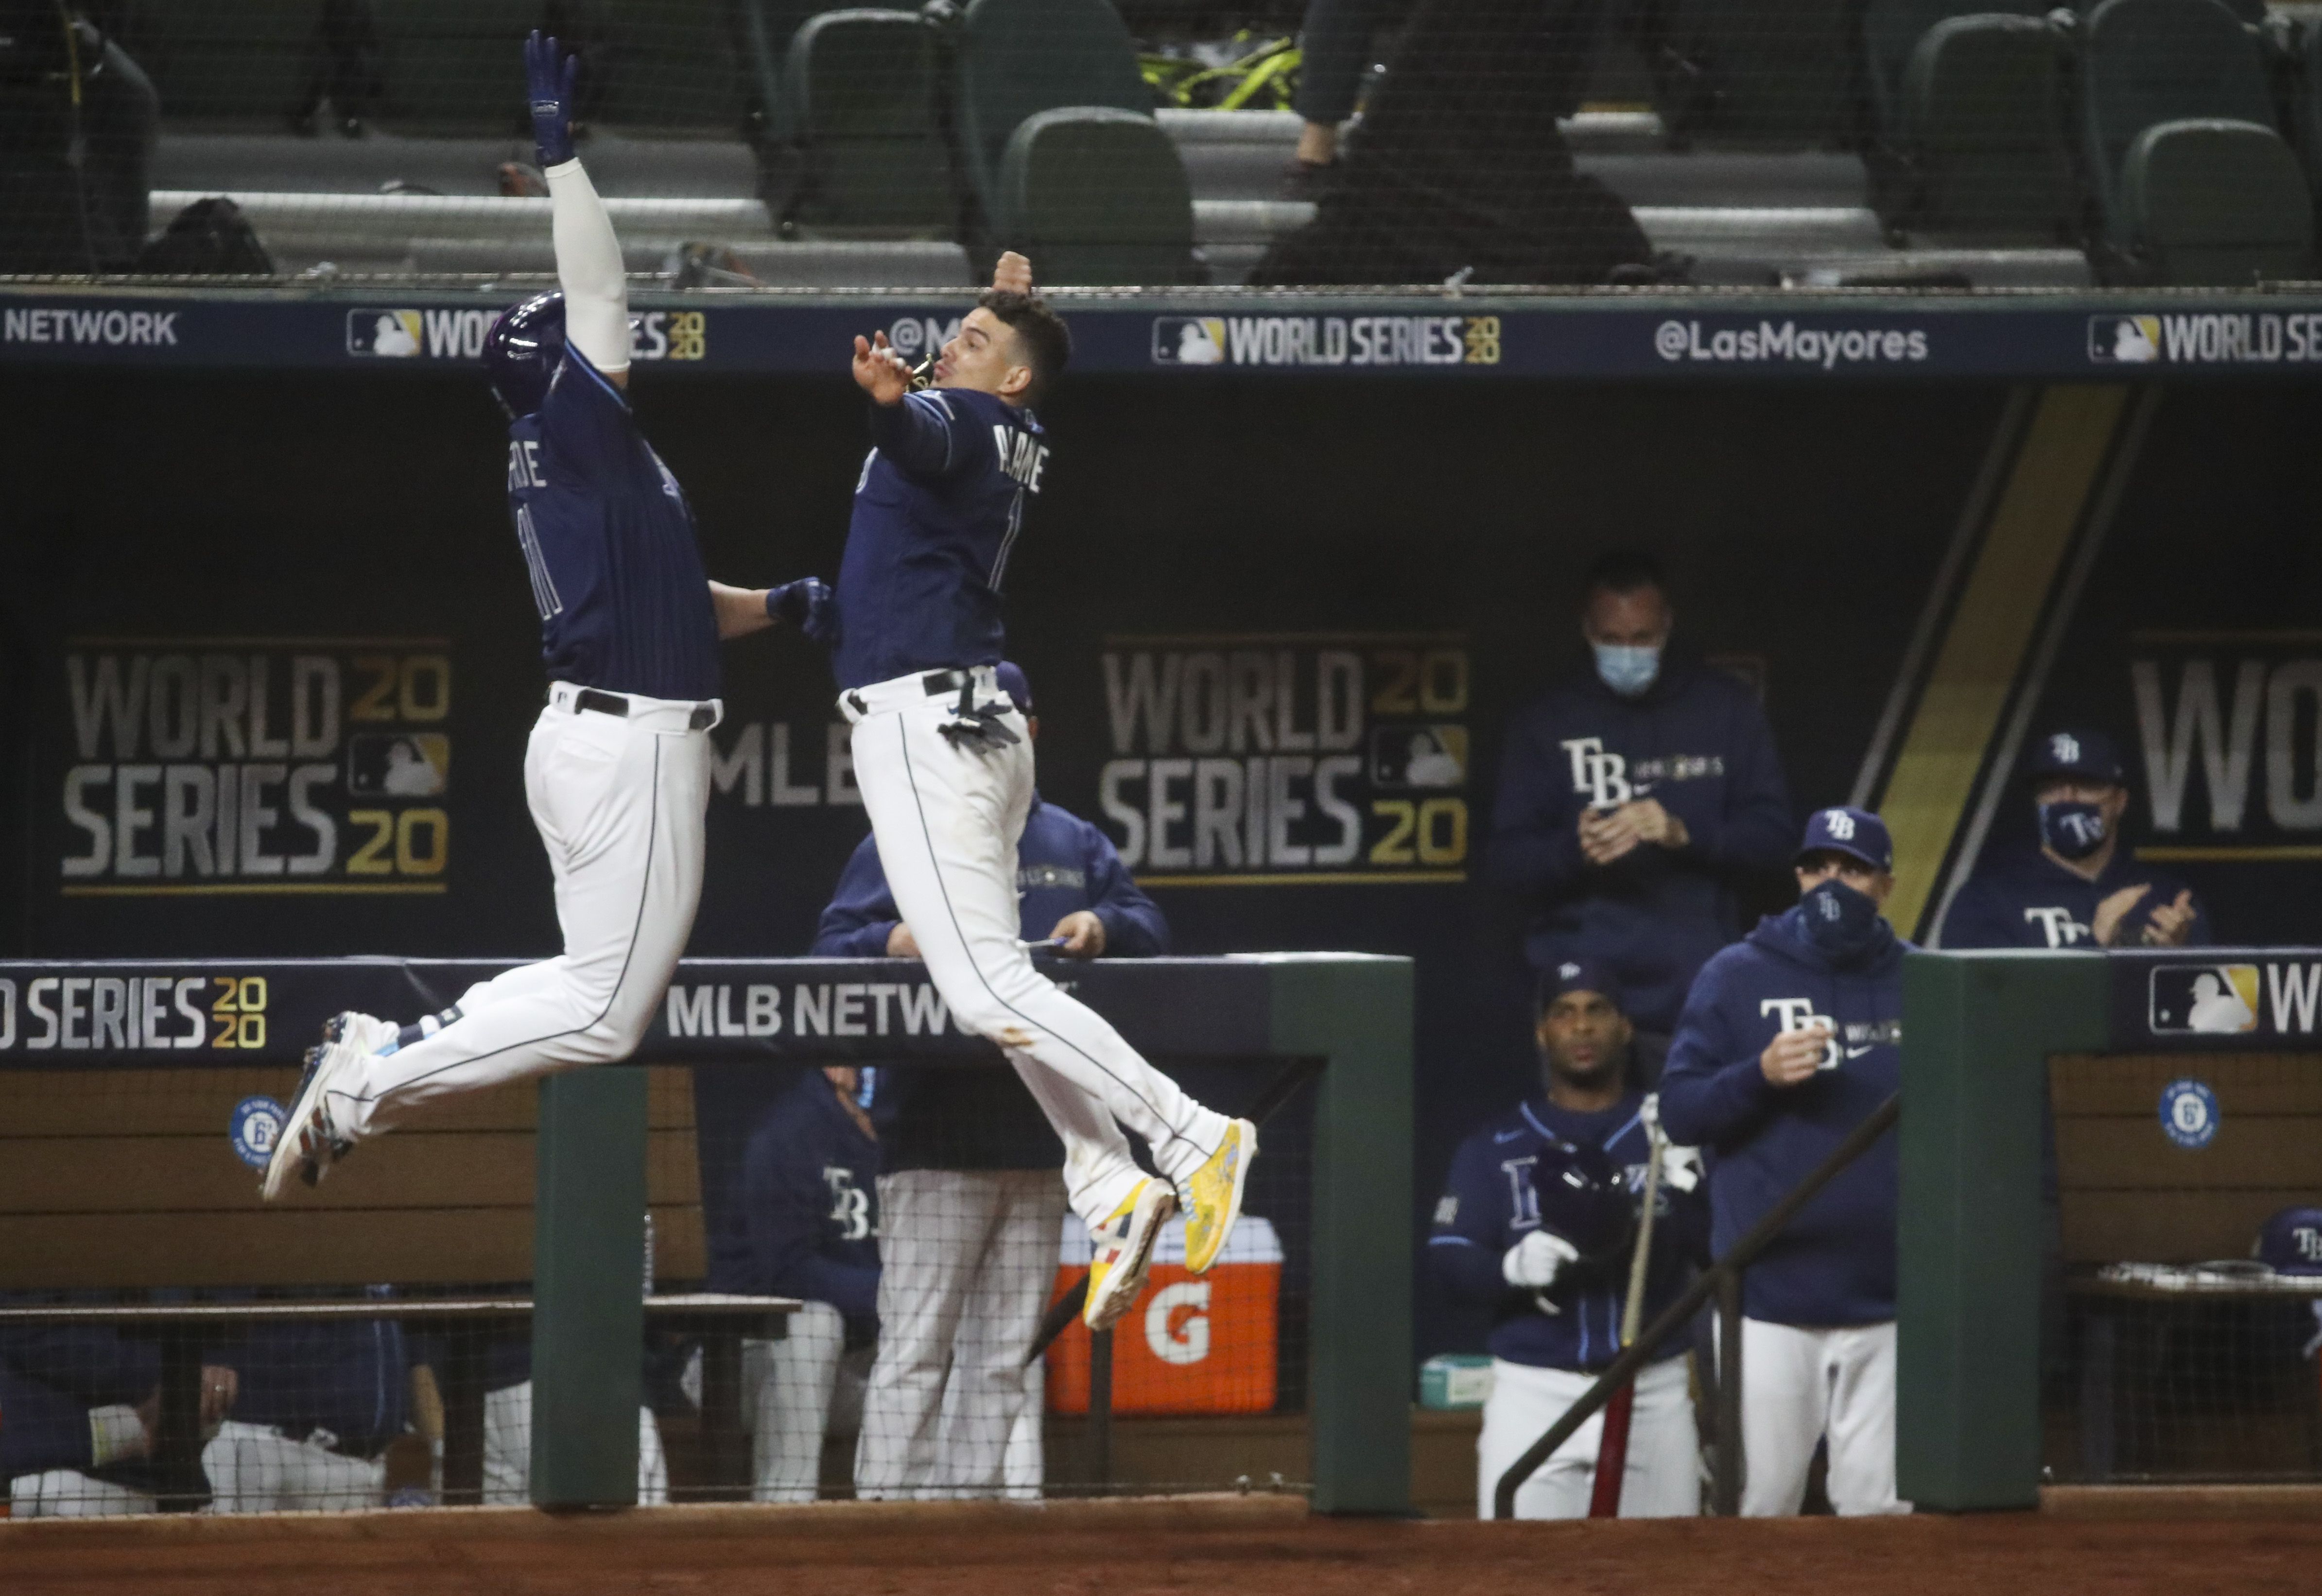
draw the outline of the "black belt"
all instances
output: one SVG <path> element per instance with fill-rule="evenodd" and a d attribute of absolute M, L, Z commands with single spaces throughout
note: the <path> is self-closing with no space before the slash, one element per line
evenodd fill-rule
<path fill-rule="evenodd" d="M 577 692 L 573 700 L 576 712 L 590 711 L 607 715 L 617 718 L 627 718 L 631 712 L 628 699 L 622 696 L 597 689 L 583 689 Z M 688 730 L 705 730 L 714 723 L 716 709 L 708 704 L 697 704 L 691 709 L 688 722 Z"/>
<path fill-rule="evenodd" d="M 938 697 L 966 685 L 972 680 L 972 673 L 966 670 L 954 669 L 931 672 L 923 677 L 922 683 L 927 696 Z"/>

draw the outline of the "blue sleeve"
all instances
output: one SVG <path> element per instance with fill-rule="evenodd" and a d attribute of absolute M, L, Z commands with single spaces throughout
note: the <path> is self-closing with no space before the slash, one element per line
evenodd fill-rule
<path fill-rule="evenodd" d="M 1511 721 L 1504 749 L 1487 861 L 1490 875 L 1504 889 L 1526 899 L 1556 898 L 1570 890 L 1589 867 L 1580 851 L 1577 834 L 1577 797 L 1561 762 L 1561 753 L 1546 746 L 1532 725 L 1532 716 L 1520 715 Z"/>
<path fill-rule="evenodd" d="M 639 433 L 626 398 L 578 351 L 569 346 L 537 416 L 550 482 L 554 483 L 561 475 L 587 482 L 600 481 L 626 462 Z"/>
<path fill-rule="evenodd" d="M 1714 962 L 1696 982 L 1679 1017 L 1659 1090 L 1662 1120 L 1668 1136 L 1679 1145 L 1718 1148 L 1757 1120 L 1775 1090 L 1765 1079 L 1756 1053 L 1732 1036 L 1722 1005 L 1723 989 Z"/>
<path fill-rule="evenodd" d="M 87 1404 L 0 1365 L 0 1482 L 53 1469 L 88 1470 L 93 1463 Z"/>
<path fill-rule="evenodd" d="M 829 1197 L 821 1173 L 824 1162 L 790 1122 L 787 1102 L 748 1144 L 744 1177 L 744 1225 L 756 1284 L 762 1291 L 829 1303 L 847 1318 L 875 1318 L 878 1269 L 842 1263 L 824 1256 L 819 1246 L 828 1225 Z"/>
<path fill-rule="evenodd" d="M 1084 875 L 1091 909 L 1104 926 L 1106 957 L 1152 957 L 1168 953 L 1169 931 L 1163 912 L 1136 883 L 1109 838 L 1098 828 L 1083 821 L 1081 825 L 1084 853 Z"/>
<path fill-rule="evenodd" d="M 141 1403 L 159 1387 L 160 1358 L 155 1343 L 125 1337 L 105 1326 L 68 1325 L 17 1326 L 0 1331 L 0 1356 L 22 1376 L 72 1396 L 91 1406 Z"/>
<path fill-rule="evenodd" d="M 1946 952 L 2020 946 L 2020 938 L 2006 922 L 2004 896 L 1987 877 L 1972 877 L 1953 898 L 1939 929 L 1939 946 Z"/>
<path fill-rule="evenodd" d="M 1427 1244 L 1427 1254 L 1439 1276 L 1457 1295 L 1486 1306 L 1495 1305 L 1508 1289 L 1501 1267 L 1508 1244 L 1500 1192 L 1495 1184 L 1486 1141 L 1480 1134 L 1463 1142 L 1455 1154 Z"/>
<path fill-rule="evenodd" d="M 873 837 L 866 836 L 847 862 L 829 903 L 822 912 L 809 957 L 886 957 L 889 937 L 900 917 L 887 885 Z"/>
<path fill-rule="evenodd" d="M 1781 869 L 1791 858 L 1798 834 L 1771 730 L 1759 704 L 1743 689 L 1726 750 L 1725 803 L 1713 836 L 1692 835 L 1687 850 L 1716 868 L 1731 871 L 1769 871 Z"/>
<path fill-rule="evenodd" d="M 2197 893 L 2194 898 L 2195 918 L 2189 927 L 2184 946 L 2208 946 L 2215 944 L 2214 930 L 2204 903 Z"/>
<path fill-rule="evenodd" d="M 981 424 L 967 401 L 930 389 L 912 393 L 894 406 L 872 406 L 870 430 L 874 447 L 896 467 L 912 477 L 941 479 L 964 470 L 978 458 L 976 451 L 983 442 Z"/>

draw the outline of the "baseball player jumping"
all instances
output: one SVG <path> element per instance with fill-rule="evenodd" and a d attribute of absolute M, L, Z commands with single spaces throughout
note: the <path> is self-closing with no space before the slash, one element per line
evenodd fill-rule
<path fill-rule="evenodd" d="M 495 392 L 510 416 L 507 493 L 541 624 L 551 689 L 526 752 L 526 797 L 553 866 L 564 953 L 472 987 L 453 1008 L 409 1027 L 356 1012 L 339 1015 L 325 1027 L 264 1176 L 262 1195 L 279 1198 L 295 1169 L 310 1184 L 356 1145 L 434 1098 L 629 1055 L 640 1040 L 689 935 L 701 886 L 711 728 L 720 716 L 718 641 L 786 619 L 818 634 L 828 593 L 813 580 L 764 592 L 707 583 L 690 507 L 679 485 L 644 438 L 625 397 L 631 340 L 623 258 L 608 214 L 573 149 L 570 121 L 576 61 L 535 33 L 526 51 L 537 151 L 549 185 L 561 294 L 543 295 L 505 312 L 489 333 L 485 358 Z"/>
<path fill-rule="evenodd" d="M 1037 972 L 1020 938 L 1017 846 L 1033 796 L 1034 762 L 1023 713 L 994 682 L 1002 651 L 1001 591 L 1028 497 L 1039 492 L 1050 447 L 1031 407 L 1067 362 L 1065 326 L 1031 291 L 1029 263 L 1011 253 L 932 367 L 933 388 L 913 392 L 912 372 L 882 335 L 855 341 L 852 373 L 871 399 L 872 451 L 862 470 L 836 588 L 836 669 L 857 775 L 889 888 L 935 984 L 960 1024 L 1001 1045 L 1065 1145 L 1067 1195 L 1097 1244 L 1083 1317 L 1092 1328 L 1108 1328 L 1136 1300 L 1157 1232 L 1183 1202 L 1187 1213 L 1187 1268 L 1199 1274 L 1214 1263 L 1238 1216 L 1257 1142 L 1255 1126 L 1207 1109 L 1149 1064 L 1107 1022 Z M 1163 1181 L 1147 1178 L 1132 1159 L 1120 1125 L 1146 1138 Z"/>

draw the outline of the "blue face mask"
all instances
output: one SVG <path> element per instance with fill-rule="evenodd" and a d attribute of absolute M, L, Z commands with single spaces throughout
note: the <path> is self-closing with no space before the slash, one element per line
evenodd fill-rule
<path fill-rule="evenodd" d="M 1659 670 L 1661 652 L 1659 646 L 1592 643 L 1597 673 L 1604 684 L 1615 693 L 1624 697 L 1636 697 L 1645 692 L 1655 683 Z"/>
<path fill-rule="evenodd" d="M 2087 858 L 2102 846 L 2109 832 L 2099 805 L 2094 803 L 2073 800 L 2038 804 L 2039 830 L 2044 845 L 2062 858 L 2075 861 Z"/>
<path fill-rule="evenodd" d="M 1876 940 L 1879 919 L 1879 906 L 1868 896 L 1833 877 L 1817 884 L 1801 898 L 1802 920 L 1806 935 L 1816 947 L 1835 961 L 1844 962 L 1867 951 Z"/>

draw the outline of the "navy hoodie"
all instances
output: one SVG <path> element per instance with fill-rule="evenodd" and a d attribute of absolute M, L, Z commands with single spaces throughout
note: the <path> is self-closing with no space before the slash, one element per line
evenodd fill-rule
<path fill-rule="evenodd" d="M 1769 728 L 1752 692 L 1732 675 L 1678 655 L 1665 653 L 1662 673 L 1650 689 L 1634 698 L 1615 695 L 1588 669 L 1559 683 L 1511 719 L 1504 747 L 1488 862 L 1494 881 L 1520 898 L 1529 911 L 1525 953 L 1536 969 L 1583 954 L 1610 961 L 1621 981 L 1626 1010 L 1641 1028 L 1666 1033 L 1673 1027 L 1692 977 L 1740 931 L 1733 884 L 1750 872 L 1779 870 L 1796 847 L 1796 830 Z M 1645 844 L 1607 867 L 1588 864 L 1578 847 L 1577 816 L 1599 799 L 1623 796 L 1653 798 L 1685 823 L 1690 841 L 1679 851 Z"/>
<path fill-rule="evenodd" d="M 741 1217 L 747 1262 L 743 1277 L 717 1279 L 714 1289 L 789 1296 L 835 1306 L 857 1335 L 875 1327 L 878 1278 L 877 1144 L 847 1112 L 828 1079 L 812 1068 L 771 1106 L 744 1151 Z"/>
<path fill-rule="evenodd" d="M 87 1403 L 32 1380 L 0 1362 L 0 1491 L 14 1477 L 57 1469 L 88 1470 L 93 1465 Z"/>
<path fill-rule="evenodd" d="M 1898 1087 L 1903 956 L 1910 947 L 1880 919 L 1871 952 L 1842 970 L 1806 938 L 1799 907 L 1762 920 L 1744 942 L 1722 951 L 1705 965 L 1688 997 L 1659 1086 L 1663 1124 L 1672 1140 L 1701 1146 L 1709 1165 L 1714 1254 L 1724 1254 Z M 1810 1327 L 1879 1323 L 1895 1318 L 1897 1150 L 1891 1129 L 1810 1200 L 1744 1273 L 1744 1313 L 1760 1320 Z M 1837 1063 L 1794 1087 L 1776 1088 L 1761 1073 L 1759 1057 L 1779 1031 L 1809 1027 L 1819 1017 L 1833 1028 Z"/>
<path fill-rule="evenodd" d="M 2098 904 L 2114 893 L 2132 886 L 2147 885 L 2150 890 L 2123 917 L 2118 945 L 2137 946 L 2153 907 L 2174 902 L 2186 883 L 2167 872 L 2139 863 L 2126 846 L 2118 846 L 2104 871 L 2092 882 L 2030 845 L 2017 845 L 1986 862 L 1956 896 L 1945 916 L 1934 944 L 1947 950 L 2070 947 L 2091 942 L 2091 926 Z M 2197 897 L 2187 945 L 2208 945 L 2213 939 L 2208 917 Z"/>
<path fill-rule="evenodd" d="M 1584 1372 L 1605 1368 L 1618 1354 L 1630 1258 L 1625 1250 L 1614 1260 L 1568 1266 L 1546 1295 L 1508 1287 L 1501 1269 L 1507 1250 L 1540 1225 L 1532 1172 L 1544 1148 L 1555 1142 L 1599 1146 L 1623 1172 L 1641 1204 L 1649 1153 L 1640 1093 L 1631 1092 L 1610 1109 L 1588 1114 L 1566 1110 L 1540 1097 L 1479 1127 L 1456 1151 L 1429 1240 L 1429 1258 L 1453 1291 L 1494 1310 L 1489 1348 L 1496 1357 L 1516 1363 Z M 1701 1192 L 1682 1193 L 1660 1187 L 1643 1315 L 1647 1323 L 1687 1287 L 1707 1237 Z M 1682 1327 L 1654 1352 L 1656 1360 L 1682 1354 L 1689 1341 Z"/>
<path fill-rule="evenodd" d="M 885 1172 L 916 1169 L 1057 1169 L 1063 1164 L 1063 1149 L 1031 1096 L 1011 1072 L 983 1068 L 881 1066 L 873 1106 Z M 1043 802 L 1035 793 L 1017 849 L 1021 936 L 1044 939 L 1067 914 L 1089 909 L 1104 924 L 1107 958 L 1155 956 L 1168 951 L 1168 928 L 1160 910 L 1137 885 L 1104 833 L 1065 809 Z M 853 854 L 824 913 L 811 953 L 819 957 L 886 957 L 888 938 L 900 919 L 873 837 L 865 836 Z"/>

